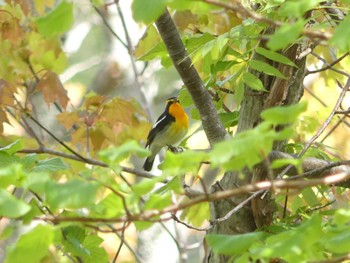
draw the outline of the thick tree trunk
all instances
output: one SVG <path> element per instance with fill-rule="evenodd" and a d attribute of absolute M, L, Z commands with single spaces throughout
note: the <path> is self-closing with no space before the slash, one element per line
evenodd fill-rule
<path fill-rule="evenodd" d="M 241 132 L 255 127 L 260 121 L 260 114 L 264 109 L 275 106 L 293 104 L 298 102 L 302 96 L 303 92 L 303 81 L 305 65 L 305 58 L 298 60 L 297 57 L 301 45 L 293 45 L 282 54 L 293 61 L 299 67 L 297 68 L 281 64 L 275 66 L 272 61 L 268 61 L 264 58 L 254 53 L 254 59 L 263 60 L 277 68 L 287 77 L 285 80 L 265 75 L 255 71 L 250 72 L 254 74 L 262 81 L 269 93 L 254 91 L 245 86 L 245 96 L 240 109 L 240 117 L 237 132 Z M 270 194 L 265 194 L 263 199 L 259 197 L 255 198 L 252 202 L 236 213 L 227 220 L 216 224 L 209 232 L 212 234 L 221 234 L 230 235 L 241 234 L 255 231 L 257 227 L 269 224 L 272 220 L 274 201 Z M 251 172 L 246 171 L 243 177 L 238 175 L 238 173 L 226 173 L 220 182 L 220 185 L 228 189 L 251 183 L 253 181 L 260 181 L 266 179 L 266 172 L 262 165 Z M 246 199 L 248 195 L 242 197 L 212 203 L 211 216 L 212 220 L 223 217 L 234 208 L 234 203 L 236 205 Z M 210 253 L 207 261 L 211 263 L 227 262 L 228 258 L 224 256 L 216 255 Z M 281 150 L 285 142 L 276 142 L 273 149 Z M 214 186 L 212 190 L 217 191 L 221 190 Z M 262 41 L 261 46 L 265 46 Z"/>

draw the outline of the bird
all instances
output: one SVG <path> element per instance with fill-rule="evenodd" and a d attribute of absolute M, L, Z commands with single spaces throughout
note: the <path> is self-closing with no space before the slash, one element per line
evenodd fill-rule
<path fill-rule="evenodd" d="M 179 142 L 184 138 L 188 131 L 189 124 L 189 120 L 188 116 L 181 105 L 179 99 L 176 97 L 171 97 L 166 100 L 166 106 L 164 112 L 160 115 L 150 131 L 148 135 L 147 140 L 145 147 L 150 150 L 151 154 L 145 161 L 143 168 L 145 171 L 149 171 L 152 169 L 155 157 L 160 152 L 163 147 L 168 146 L 170 147 Z"/>

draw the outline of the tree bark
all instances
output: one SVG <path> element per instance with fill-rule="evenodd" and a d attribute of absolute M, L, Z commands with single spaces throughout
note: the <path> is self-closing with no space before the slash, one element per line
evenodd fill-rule
<path fill-rule="evenodd" d="M 241 132 L 253 128 L 261 122 L 260 113 L 265 109 L 276 106 L 296 104 L 302 96 L 303 92 L 303 81 L 306 58 L 298 60 L 297 56 L 301 49 L 301 45 L 295 44 L 288 49 L 281 53 L 296 64 L 298 68 L 282 64 L 277 64 L 257 54 L 253 55 L 254 59 L 261 60 L 272 65 L 280 70 L 286 77 L 286 79 L 276 78 L 251 69 L 250 72 L 256 75 L 263 83 L 269 93 L 254 91 L 245 85 L 245 95 L 241 105 L 239 122 L 237 132 Z M 261 195 L 253 199 L 251 203 L 240 210 L 228 219 L 215 225 L 208 233 L 219 234 L 231 235 L 247 233 L 255 231 L 257 228 L 271 223 L 274 210 L 274 199 L 268 192 L 261 200 Z M 230 189 L 254 182 L 265 180 L 267 177 L 267 171 L 261 165 L 252 171 L 243 171 L 244 176 L 234 173 L 226 173 L 220 182 L 220 185 L 225 186 L 225 189 Z M 245 195 L 229 200 L 224 200 L 212 203 L 211 212 L 211 219 L 221 218 L 234 208 L 231 204 L 237 204 L 246 199 L 250 195 Z M 228 262 L 228 257 L 211 253 L 208 257 L 208 263 Z M 274 150 L 281 150 L 286 142 L 276 142 L 274 146 Z M 215 185 L 212 191 L 221 191 Z M 263 40 L 259 45 L 266 48 Z"/>
<path fill-rule="evenodd" d="M 226 136 L 226 132 L 219 118 L 211 97 L 209 93 L 206 89 L 183 44 L 181 38 L 167 9 L 155 23 L 168 51 L 169 55 L 172 60 L 175 67 L 188 90 L 200 114 L 204 131 L 211 146 L 215 143 L 223 140 Z"/>

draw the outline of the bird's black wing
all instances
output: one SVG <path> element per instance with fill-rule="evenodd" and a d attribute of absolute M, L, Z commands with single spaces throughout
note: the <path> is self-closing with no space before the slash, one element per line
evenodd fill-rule
<path fill-rule="evenodd" d="M 159 117 L 153 127 L 149 133 L 147 138 L 147 142 L 145 147 L 148 147 L 153 141 L 157 134 L 161 133 L 165 128 L 173 122 L 175 121 L 175 118 L 167 113 L 168 112 L 163 112 Z"/>

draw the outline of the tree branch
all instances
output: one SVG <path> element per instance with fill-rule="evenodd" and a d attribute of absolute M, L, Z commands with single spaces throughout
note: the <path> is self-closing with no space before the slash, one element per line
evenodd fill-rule
<path fill-rule="evenodd" d="M 346 52 L 346 53 L 342 55 L 342 56 L 330 63 L 325 62 L 327 61 L 322 60 L 326 65 L 325 67 L 315 70 L 306 70 L 305 76 L 306 75 L 318 73 L 322 71 L 325 71 L 329 69 L 332 69 L 334 65 L 338 64 L 341 61 L 349 55 L 349 52 Z"/>
<path fill-rule="evenodd" d="M 208 195 L 203 195 L 196 198 L 178 203 L 167 207 L 162 210 L 147 210 L 137 214 L 114 218 L 100 218 L 78 217 L 57 217 L 53 216 L 35 217 L 36 220 L 48 221 L 56 224 L 62 222 L 102 222 L 106 223 L 117 222 L 125 222 L 142 221 L 155 222 L 167 220 L 170 218 L 160 219 L 156 219 L 165 214 L 172 213 L 176 213 L 176 212 L 203 202 L 210 202 L 232 198 L 232 197 L 263 190 L 269 190 L 280 191 L 286 189 L 303 189 L 309 187 L 321 185 L 333 185 L 350 179 L 350 173 L 346 172 L 342 172 L 319 179 L 287 181 L 285 180 L 265 181 L 259 182 L 220 192 L 216 192 Z"/>
<path fill-rule="evenodd" d="M 155 23 L 168 51 L 170 57 L 183 82 L 186 86 L 200 114 L 204 131 L 211 146 L 216 142 L 224 140 L 226 132 L 219 118 L 211 97 L 209 93 L 206 89 L 187 52 L 182 42 L 181 38 L 167 9 Z"/>
<path fill-rule="evenodd" d="M 269 19 L 263 16 L 258 13 L 248 9 L 244 7 L 240 0 L 231 0 L 230 3 L 232 4 L 227 4 L 225 3 L 212 0 L 202 0 L 203 2 L 224 8 L 228 10 L 231 10 L 239 14 L 244 18 L 251 18 L 259 22 L 269 24 L 267 25 L 277 28 L 282 26 L 286 23 Z M 324 40 L 328 40 L 333 36 L 328 32 L 324 32 L 312 30 L 308 28 L 305 28 L 302 32 L 303 35 L 308 37 L 311 39 Z"/>
<path fill-rule="evenodd" d="M 110 167 L 106 163 L 96 160 L 88 158 L 81 159 L 80 157 L 62 152 L 53 150 L 45 147 L 41 147 L 43 148 L 33 149 L 23 149 L 17 152 L 20 153 L 29 153 L 44 154 L 48 154 L 58 156 L 69 159 L 85 163 L 102 167 Z M 156 177 L 156 176 L 150 173 L 132 168 L 121 166 L 122 171 L 133 174 L 137 176 L 149 179 L 152 179 Z"/>

